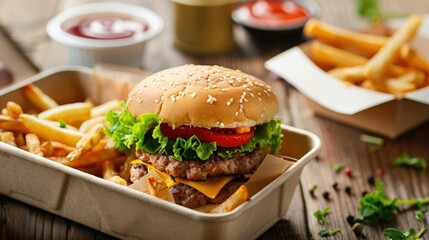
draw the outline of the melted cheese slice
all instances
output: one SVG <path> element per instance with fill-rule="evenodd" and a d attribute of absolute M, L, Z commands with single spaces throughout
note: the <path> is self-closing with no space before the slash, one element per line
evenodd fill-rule
<path fill-rule="evenodd" d="M 134 160 L 131 164 L 142 164 L 146 166 L 150 169 L 154 169 L 165 182 L 169 188 L 170 188 L 180 183 L 184 184 L 196 189 L 208 197 L 212 199 L 216 197 L 222 188 L 234 178 L 233 176 L 227 176 L 215 178 L 211 178 L 205 181 L 194 181 L 185 179 L 177 178 L 173 179 L 166 173 L 160 171 L 156 169 L 150 164 L 144 162 L 140 160 Z"/>

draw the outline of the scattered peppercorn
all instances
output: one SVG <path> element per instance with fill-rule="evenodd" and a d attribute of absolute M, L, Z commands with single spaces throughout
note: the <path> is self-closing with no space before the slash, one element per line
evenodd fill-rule
<path fill-rule="evenodd" d="M 377 167 L 375 171 L 377 175 L 383 175 L 384 173 L 384 169 L 380 167 L 378 167 L 378 169 Z"/>
<path fill-rule="evenodd" d="M 346 167 L 344 170 L 346 175 L 350 177 L 352 174 L 352 169 L 350 167 Z"/>
<path fill-rule="evenodd" d="M 346 186 L 345 188 L 345 192 L 349 195 L 351 195 L 352 194 L 352 190 L 350 186 Z"/>
<path fill-rule="evenodd" d="M 335 181 L 332 185 L 332 187 L 336 190 L 338 190 L 338 183 L 336 182 Z"/>
<path fill-rule="evenodd" d="M 346 219 L 350 226 L 353 226 L 355 222 L 355 217 L 351 215 L 348 215 Z"/>
<path fill-rule="evenodd" d="M 368 191 L 363 191 L 362 193 L 362 197 L 364 197 L 367 193 L 368 195 Z"/>
<path fill-rule="evenodd" d="M 356 224 L 353 224 L 352 229 L 353 233 L 357 236 L 360 236 L 362 234 L 363 228 L 362 224 L 358 223 L 354 223 Z"/>
<path fill-rule="evenodd" d="M 330 198 L 330 193 L 326 191 L 324 192 L 323 193 L 323 197 L 325 200 L 329 200 Z"/>
<path fill-rule="evenodd" d="M 313 184 L 309 191 L 310 195 L 314 198 L 315 196 L 315 190 L 317 187 L 317 185 L 315 184 Z"/>
<path fill-rule="evenodd" d="M 368 177 L 367 181 L 369 185 L 374 186 L 375 184 L 375 177 L 373 176 L 369 176 L 371 177 Z"/>

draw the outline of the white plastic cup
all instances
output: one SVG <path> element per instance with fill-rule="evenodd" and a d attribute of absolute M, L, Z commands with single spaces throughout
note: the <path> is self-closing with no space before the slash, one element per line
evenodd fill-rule
<path fill-rule="evenodd" d="M 109 2 L 94 3 L 77 6 L 66 10 L 53 17 L 48 23 L 46 28 L 49 36 L 56 41 L 67 47 L 71 64 L 92 67 L 99 62 L 135 67 L 140 67 L 145 45 L 148 40 L 159 34 L 163 27 L 163 21 L 159 15 L 146 8 L 129 4 Z M 148 25 L 148 29 L 142 34 L 126 38 L 118 39 L 95 39 L 77 36 L 67 32 L 67 27 L 74 24 L 79 21 L 92 15 L 103 14 L 111 14 L 113 15 L 118 14 L 132 18 L 142 19 Z"/>

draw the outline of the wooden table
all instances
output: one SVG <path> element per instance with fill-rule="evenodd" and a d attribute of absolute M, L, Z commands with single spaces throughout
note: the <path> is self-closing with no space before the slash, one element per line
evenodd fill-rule
<path fill-rule="evenodd" d="M 341 228 L 341 234 L 336 235 L 334 239 L 351 239 L 355 238 L 345 218 L 349 215 L 356 215 L 361 192 L 374 190 L 367 182 L 367 177 L 375 175 L 385 184 L 386 190 L 390 196 L 399 198 L 422 197 L 429 196 L 429 173 L 391 166 L 394 156 L 404 153 L 429 159 L 429 122 L 394 140 L 387 140 L 383 148 L 377 153 L 369 153 L 365 144 L 359 140 L 364 131 L 314 115 L 300 93 L 273 79 L 263 66 L 264 61 L 287 49 L 304 41 L 300 35 L 288 36 L 276 39 L 254 40 L 240 26 L 235 27 L 237 49 L 225 55 L 210 57 L 196 57 L 179 51 L 173 47 L 173 28 L 172 7 L 170 1 L 128 1 L 129 2 L 149 7 L 159 13 L 165 21 L 166 25 L 161 35 L 149 44 L 145 53 L 142 66 L 147 69 L 153 71 L 187 63 L 217 64 L 247 72 L 278 86 L 281 94 L 285 99 L 283 121 L 294 126 L 312 131 L 322 138 L 324 147 L 320 157 L 309 164 L 302 173 L 300 184 L 295 192 L 290 209 L 283 218 L 260 237 L 260 239 L 320 239 L 318 232 L 322 227 L 316 221 L 312 214 L 318 209 L 331 207 L 331 213 L 328 218 L 330 228 Z M 0 60 L 7 64 L 15 75 L 17 81 L 35 73 L 36 71 L 67 63 L 66 53 L 63 47 L 49 40 L 44 31 L 44 26 L 50 17 L 61 10 L 71 6 L 90 1 L 82 0 L 50 1 L 35 0 L 25 1 L 0 1 L 0 23 L 10 36 L 0 38 Z M 113 238 L 97 231 L 19 202 L 5 196 L 0 196 L 0 239 L 111 239 Z M 320 18 L 329 23 L 348 28 L 360 28 L 367 24 L 355 15 L 355 1 L 333 0 L 317 0 L 321 11 Z M 400 213 L 393 222 L 380 224 L 376 227 L 365 227 L 364 232 L 368 239 L 385 239 L 382 232 L 385 227 L 396 227 L 402 229 L 427 227 L 429 218 L 427 213 L 422 222 L 415 221 L 413 210 L 407 210 Z M 425 0 L 381 0 L 383 10 L 390 12 L 415 13 L 424 13 L 429 11 L 429 2 Z M 334 163 L 342 163 L 353 170 L 352 177 L 347 177 L 343 172 L 335 173 L 330 166 Z M 309 190 L 314 183 L 318 185 L 314 198 L 309 194 Z M 330 194 L 330 200 L 325 200 L 321 194 L 327 190 Z M 347 186 L 351 186 L 352 194 L 348 196 L 343 189 Z M 338 182 L 339 190 L 335 191 L 332 187 L 333 182 Z M 384 169 L 384 174 L 376 175 L 376 168 Z M 19 51 L 9 41 L 22 47 Z"/>

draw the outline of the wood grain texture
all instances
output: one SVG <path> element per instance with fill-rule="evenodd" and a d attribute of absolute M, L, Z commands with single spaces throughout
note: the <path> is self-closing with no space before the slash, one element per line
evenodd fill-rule
<path fill-rule="evenodd" d="M 388 140 L 382 150 L 374 154 L 368 153 L 367 146 L 358 139 L 364 131 L 314 115 L 301 94 L 290 88 L 285 91 L 285 85 L 267 72 L 263 66 L 264 62 L 279 53 L 304 41 L 301 35 L 270 36 L 266 35 L 257 37 L 251 35 L 238 25 L 234 29 L 237 46 L 232 52 L 219 56 L 195 56 L 184 53 L 173 46 L 174 18 L 171 1 L 128 0 L 127 2 L 151 8 L 162 16 L 165 22 L 165 27 L 161 34 L 149 42 L 142 60 L 142 67 L 154 71 L 187 63 L 204 64 L 215 64 L 242 70 L 267 81 L 274 86 L 282 100 L 281 104 L 283 111 L 279 116 L 285 122 L 298 127 L 312 131 L 322 138 L 324 146 L 321 156 L 306 167 L 301 177 L 301 182 L 295 191 L 291 206 L 283 218 L 259 238 L 262 239 L 320 239 L 317 232 L 322 228 L 313 217 L 313 212 L 329 206 L 333 212 L 328 216 L 330 228 L 340 228 L 342 233 L 330 239 L 355 239 L 345 218 L 349 215 L 356 215 L 359 199 L 363 191 L 370 191 L 374 188 L 367 183 L 367 178 L 375 173 L 375 168 L 383 168 L 387 172 L 379 177 L 391 197 L 405 198 L 429 196 L 429 174 L 408 169 L 392 167 L 392 159 L 402 153 L 429 158 L 428 142 L 429 124 L 424 125 L 395 140 Z M 44 27 L 49 18 L 59 11 L 82 3 L 97 2 L 90 0 L 65 0 L 61 1 L 25 0 L 10 1 L 2 0 L 0 4 L 0 24 L 8 30 L 14 41 L 22 47 L 23 53 L 17 52 L 0 37 L 0 60 L 6 62 L 21 79 L 35 72 L 22 57 L 22 53 L 29 57 L 41 70 L 68 63 L 67 53 L 65 47 L 51 41 L 44 32 Z M 116 239 L 97 231 L 19 202 L 4 196 L 0 196 L 0 239 Z M 367 23 L 355 14 L 355 1 L 335 0 L 315 0 L 320 6 L 320 18 L 327 22 L 341 27 L 355 29 L 365 27 Z M 423 222 L 416 222 L 413 210 L 404 210 L 392 223 L 380 225 L 376 227 L 365 227 L 366 239 L 385 239 L 382 233 L 384 227 L 417 228 L 428 226 L 428 214 Z M 390 13 L 429 13 L 429 0 L 380 0 L 383 10 Z M 334 173 L 330 164 L 341 162 L 353 169 L 353 175 L 350 179 L 343 173 Z M 317 184 L 316 197 L 310 196 L 309 189 L 313 184 Z M 326 200 L 321 196 L 324 191 L 330 192 L 330 200 Z M 343 189 L 351 185 L 353 194 L 349 196 Z M 333 182 L 338 182 L 339 190 L 335 191 L 332 187 Z M 29 14 L 22 16 L 24 10 Z"/>

